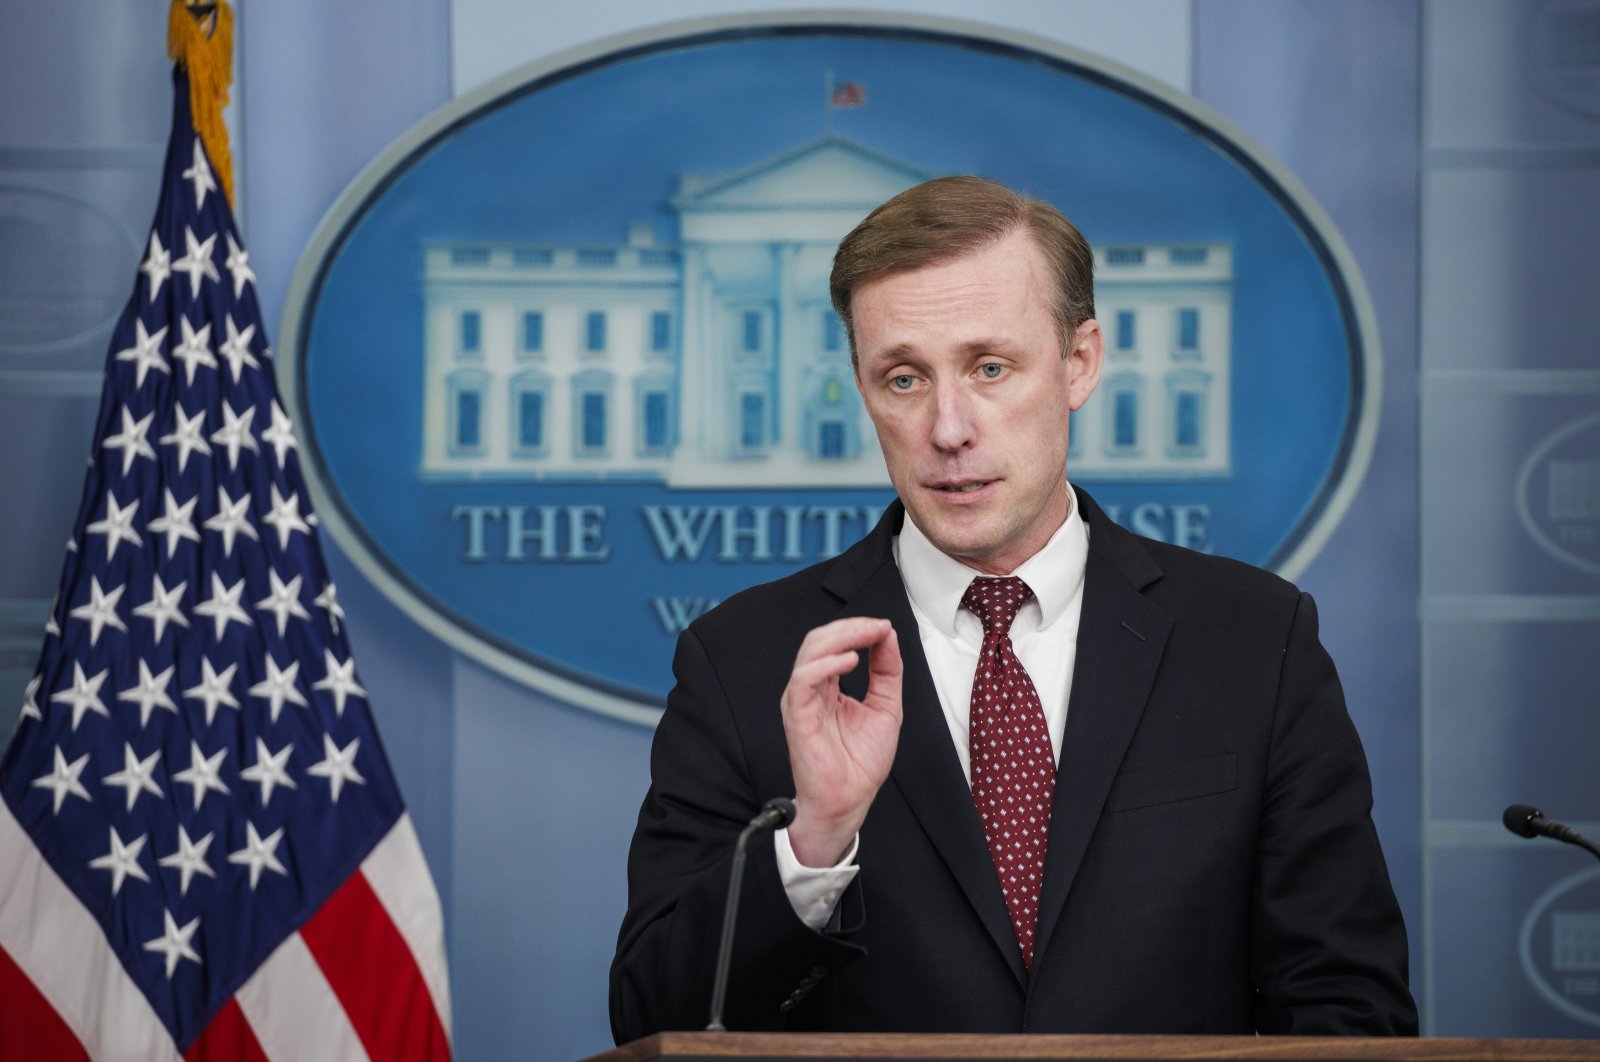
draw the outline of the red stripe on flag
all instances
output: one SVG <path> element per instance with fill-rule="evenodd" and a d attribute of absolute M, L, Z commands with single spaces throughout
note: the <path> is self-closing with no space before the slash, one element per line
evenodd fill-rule
<path fill-rule="evenodd" d="M 5 950 L 0 947 L 0 1062 L 28 1059 L 88 1060 L 87 1052 L 70 1028 Z"/>
<path fill-rule="evenodd" d="M 448 1040 L 414 956 L 363 874 L 357 871 L 340 887 L 299 931 L 347 1013 L 368 1054 L 375 1059 L 450 1059 Z"/>
<path fill-rule="evenodd" d="M 243 1013 L 236 999 L 229 999 L 183 1056 L 186 1062 L 270 1062 Z"/>

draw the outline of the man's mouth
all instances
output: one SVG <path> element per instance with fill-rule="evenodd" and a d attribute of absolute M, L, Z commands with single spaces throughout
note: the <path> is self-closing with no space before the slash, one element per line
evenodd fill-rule
<path fill-rule="evenodd" d="M 933 484 L 933 488 L 938 491 L 948 493 L 966 493 L 978 490 L 988 485 L 991 481 L 961 481 L 963 482 L 943 483 Z"/>

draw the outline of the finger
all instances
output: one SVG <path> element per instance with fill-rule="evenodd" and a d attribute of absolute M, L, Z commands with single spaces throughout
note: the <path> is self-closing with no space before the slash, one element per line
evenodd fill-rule
<path fill-rule="evenodd" d="M 797 655 L 797 660 L 818 656 L 830 655 L 848 650 L 865 649 L 881 639 L 884 633 L 892 629 L 892 625 L 885 619 L 871 617 L 849 617 L 822 625 L 808 632 Z"/>
<path fill-rule="evenodd" d="M 860 654 L 854 650 L 849 650 L 797 663 L 791 674 L 789 685 L 791 689 L 803 689 L 812 690 L 832 682 L 854 670 L 860 662 Z"/>
<path fill-rule="evenodd" d="M 897 632 L 890 624 L 882 636 L 869 647 L 869 685 L 875 685 L 881 680 L 898 680 L 903 672 L 903 662 L 899 649 Z"/>

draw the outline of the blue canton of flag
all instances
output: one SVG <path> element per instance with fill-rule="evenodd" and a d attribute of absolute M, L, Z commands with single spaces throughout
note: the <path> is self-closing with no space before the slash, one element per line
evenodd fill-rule
<path fill-rule="evenodd" d="M 85 489 L 39 664 L 0 772 L 0 965 L 33 986 L 88 1056 L 447 1057 L 449 1012 L 437 899 L 376 732 L 322 554 L 290 422 L 279 402 L 248 255 L 190 116 L 188 82 L 180 67 L 161 198 L 132 296 L 114 332 Z M 0 1058 L 20 1057 L 33 1008 L 0 991 Z"/>

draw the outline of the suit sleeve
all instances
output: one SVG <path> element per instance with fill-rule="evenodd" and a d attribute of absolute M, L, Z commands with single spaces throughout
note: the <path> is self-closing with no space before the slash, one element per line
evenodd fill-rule
<path fill-rule="evenodd" d="M 1418 1017 L 1407 983 L 1407 943 L 1403 923 L 1371 817 L 1371 788 L 1364 752 L 1347 712 L 1334 665 L 1318 639 L 1316 608 L 1309 595 L 1301 593 L 1284 648 L 1258 846 L 1250 955 L 1256 994 L 1256 1026 L 1261 1033 L 1321 1035 L 1416 1035 Z"/>
<path fill-rule="evenodd" d="M 715 667 L 693 628 L 680 637 L 674 663 L 675 686 L 655 736 L 651 759 L 652 783 L 642 807 L 628 858 L 629 901 L 610 975 L 610 1011 L 613 1034 L 619 1044 L 660 1031 L 704 1028 L 708 1020 L 713 976 L 735 839 L 766 798 L 793 793 L 780 727 L 741 725 Z M 731 1030 L 784 1029 L 789 1014 L 826 975 L 863 952 L 839 934 L 812 931 L 795 915 L 779 876 L 771 835 L 754 838 L 749 849 L 724 1020 Z M 841 906 L 846 925 L 859 910 L 859 897 L 847 896 Z"/>

